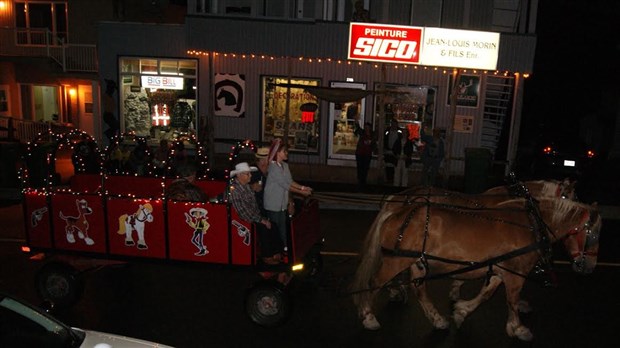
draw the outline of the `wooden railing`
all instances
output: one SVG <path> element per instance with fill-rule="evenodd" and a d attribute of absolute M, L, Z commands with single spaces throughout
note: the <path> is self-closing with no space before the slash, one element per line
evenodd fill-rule
<path fill-rule="evenodd" d="M 35 29 L 13 28 L 4 27 L 0 29 L 0 55 L 4 56 L 47 57 L 52 59 L 61 66 L 64 72 L 70 71 L 75 72 L 98 72 L 97 52 L 96 45 L 86 44 L 74 44 L 66 43 L 61 39 L 55 36 L 47 29 Z"/>
<path fill-rule="evenodd" d="M 0 116 L 0 141 L 9 141 L 27 143 L 33 140 L 40 134 L 50 130 L 57 133 L 67 132 L 74 129 L 71 124 L 61 124 L 49 122 L 38 122 L 19 119 L 11 117 Z"/>

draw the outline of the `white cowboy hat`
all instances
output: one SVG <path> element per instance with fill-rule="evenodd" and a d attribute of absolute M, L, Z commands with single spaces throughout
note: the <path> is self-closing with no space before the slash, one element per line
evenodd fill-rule
<path fill-rule="evenodd" d="M 235 170 L 232 170 L 230 174 L 231 177 L 235 177 L 237 174 L 247 172 L 253 172 L 258 170 L 257 167 L 251 166 L 249 166 L 247 162 L 240 162 L 242 163 L 238 163 L 235 167 Z"/>
<path fill-rule="evenodd" d="M 193 216 L 194 216 L 194 213 L 197 212 L 201 213 L 202 216 L 206 216 L 208 213 L 206 209 L 202 208 L 195 207 L 195 208 L 190 209 L 189 214 Z"/>

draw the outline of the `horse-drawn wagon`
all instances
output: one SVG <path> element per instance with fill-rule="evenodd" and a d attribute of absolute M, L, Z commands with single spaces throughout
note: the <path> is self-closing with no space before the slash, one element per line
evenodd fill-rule
<path fill-rule="evenodd" d="M 31 143 L 24 161 L 23 180 L 23 208 L 25 220 L 26 244 L 23 250 L 32 254 L 32 258 L 45 262 L 37 276 L 37 290 L 42 297 L 60 305 L 68 305 L 78 300 L 82 285 L 81 273 L 102 265 L 140 261 L 190 263 L 196 265 L 216 265 L 246 272 L 255 279 L 246 296 L 246 312 L 254 322 L 267 326 L 277 325 L 285 319 L 289 308 L 286 284 L 277 281 L 278 274 L 310 276 L 321 267 L 319 248 L 321 241 L 318 226 L 318 202 L 312 199 L 296 200 L 297 213 L 291 218 L 288 261 L 280 265 L 265 265 L 260 262 L 255 226 L 241 219 L 227 197 L 228 178 L 210 179 L 201 144 L 190 138 L 175 140 L 172 148 L 177 150 L 179 143 L 185 143 L 183 158 L 198 164 L 199 178 L 195 183 L 210 197 L 208 202 L 176 201 L 165 197 L 166 189 L 174 179 L 175 162 L 181 154 L 170 151 L 165 170 L 158 173 L 157 163 L 144 160 L 138 170 L 126 165 L 131 151 L 142 150 L 150 158 L 151 144 L 146 144 L 144 139 L 129 135 L 119 137 L 102 153 L 88 134 L 78 131 L 65 134 L 45 133 Z M 240 143 L 236 151 L 256 149 L 250 141 Z"/>

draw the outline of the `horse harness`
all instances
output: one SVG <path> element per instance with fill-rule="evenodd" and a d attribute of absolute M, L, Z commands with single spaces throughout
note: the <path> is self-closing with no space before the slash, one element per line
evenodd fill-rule
<path fill-rule="evenodd" d="M 404 233 L 417 210 L 421 205 L 412 208 L 408 213 L 399 230 L 394 249 L 381 248 L 385 256 L 420 258 L 416 263 L 418 268 L 426 270 L 425 275 L 411 280 L 415 286 L 419 286 L 425 281 L 458 275 L 482 268 L 488 267 L 486 282 L 494 275 L 493 266 L 497 267 L 514 274 L 526 278 L 528 276 L 498 265 L 502 262 L 534 251 L 539 251 L 543 262 L 541 268 L 545 271 L 551 270 L 552 258 L 551 244 L 545 231 L 549 231 L 553 236 L 553 233 L 542 219 L 537 203 L 529 194 L 523 184 L 517 196 L 525 195 L 526 200 L 525 209 L 531 222 L 529 226 L 498 218 L 484 217 L 474 213 L 484 207 L 478 203 L 474 208 L 455 205 L 430 202 L 430 192 L 423 198 L 426 211 L 424 238 L 422 246 L 422 251 L 406 250 L 400 248 Z M 452 210 L 462 214 L 467 214 L 473 217 L 482 218 L 531 229 L 535 236 L 535 242 L 529 245 L 483 261 L 464 261 L 449 259 L 426 253 L 426 243 L 429 236 L 430 214 L 430 209 L 432 205 Z M 449 272 L 430 274 L 430 260 L 446 263 L 462 265 L 463 267 Z M 412 205 L 420 199 L 408 200 L 404 203 Z"/>

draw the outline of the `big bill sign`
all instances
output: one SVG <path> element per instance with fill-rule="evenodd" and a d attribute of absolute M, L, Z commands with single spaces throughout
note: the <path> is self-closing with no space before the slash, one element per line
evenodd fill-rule
<path fill-rule="evenodd" d="M 429 28 L 361 23 L 351 23 L 349 36 L 348 59 L 401 64 L 417 64 L 435 66 L 491 70 L 496 70 L 499 47 L 499 33 L 460 30 L 437 28 Z"/>

